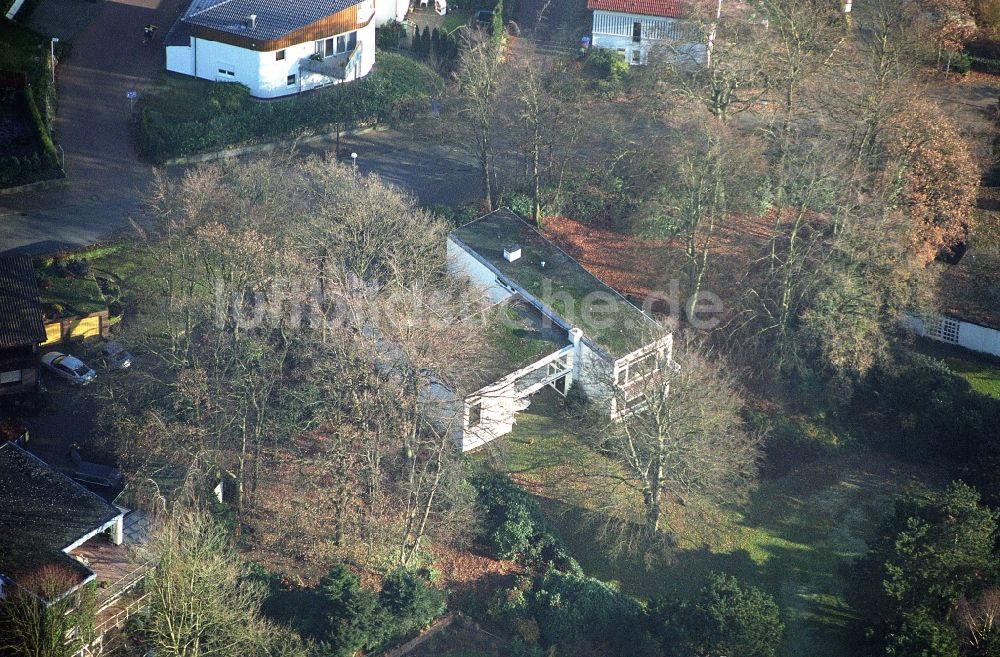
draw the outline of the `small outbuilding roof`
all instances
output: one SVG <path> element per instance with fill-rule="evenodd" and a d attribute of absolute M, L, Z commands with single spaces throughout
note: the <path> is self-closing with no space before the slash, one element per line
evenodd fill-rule
<path fill-rule="evenodd" d="M 61 566 L 77 578 L 77 585 L 93 577 L 93 573 L 82 564 L 64 553 L 65 549 L 114 520 L 122 512 L 99 496 L 52 468 L 43 461 L 13 443 L 0 444 L 0 554 L 0 575 L 21 586 L 26 579 L 46 566 Z"/>
<path fill-rule="evenodd" d="M 685 4 L 679 0 L 588 0 L 587 7 L 592 10 L 599 10 L 649 16 L 655 16 L 669 18 L 682 18 L 687 14 Z"/>
<path fill-rule="evenodd" d="M 24 255 L 0 257 L 0 349 L 37 344 L 45 341 L 46 337 L 36 275 L 30 256 Z"/>
<path fill-rule="evenodd" d="M 247 38 L 256 41 L 267 41 L 279 38 L 357 4 L 361 0 L 193 0 L 181 18 L 181 22 Z M 250 16 L 255 17 L 251 25 Z"/>

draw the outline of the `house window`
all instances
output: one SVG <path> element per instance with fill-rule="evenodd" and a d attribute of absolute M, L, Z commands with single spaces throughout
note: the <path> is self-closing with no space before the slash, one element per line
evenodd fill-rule
<path fill-rule="evenodd" d="M 640 43 L 642 36 L 642 27 L 641 22 L 637 21 L 633 23 L 632 37 L 632 41 L 636 43 Z"/>
<path fill-rule="evenodd" d="M 231 68 L 221 67 L 217 70 L 219 74 L 226 77 L 234 77 L 235 73 Z"/>
<path fill-rule="evenodd" d="M 287 76 L 286 82 L 287 86 L 294 86 L 296 82 L 296 74 L 292 74 Z"/>
<path fill-rule="evenodd" d="M 284 49 L 277 51 L 275 54 L 276 61 L 278 61 L 285 60 L 286 56 L 286 51 Z"/>
<path fill-rule="evenodd" d="M 335 54 L 336 39 L 332 38 L 325 39 L 315 42 L 315 52 L 322 57 L 328 57 Z"/>
<path fill-rule="evenodd" d="M 637 65 L 641 64 L 641 50 L 637 48 L 634 48 L 631 53 L 631 62 L 633 65 Z"/>
<path fill-rule="evenodd" d="M 466 428 L 471 429 L 477 427 L 482 421 L 482 399 L 477 399 L 469 403 L 468 408 L 468 416 Z"/>
<path fill-rule="evenodd" d="M 337 38 L 337 53 L 351 52 L 357 47 L 357 32 L 352 32 L 348 34 L 339 35 Z"/>
<path fill-rule="evenodd" d="M 351 32 L 315 42 L 315 52 L 325 58 L 338 54 L 353 51 L 357 45 L 357 32 Z"/>

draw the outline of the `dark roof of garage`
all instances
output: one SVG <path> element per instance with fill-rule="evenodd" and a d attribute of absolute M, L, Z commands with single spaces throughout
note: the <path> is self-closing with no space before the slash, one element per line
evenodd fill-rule
<path fill-rule="evenodd" d="M 31 576 L 47 566 L 62 566 L 77 579 L 74 585 L 84 582 L 94 575 L 89 569 L 63 552 L 65 548 L 114 519 L 122 512 L 100 497 L 54 469 L 32 454 L 12 443 L 5 443 L 0 446 L 0 541 L 0 575 L 31 590 L 27 583 Z M 41 597 L 40 591 L 32 591 Z"/>
<path fill-rule="evenodd" d="M 24 255 L 0 257 L 0 348 L 8 348 L 41 343 L 45 341 L 46 335 L 43 322 L 36 275 L 30 256 Z"/>

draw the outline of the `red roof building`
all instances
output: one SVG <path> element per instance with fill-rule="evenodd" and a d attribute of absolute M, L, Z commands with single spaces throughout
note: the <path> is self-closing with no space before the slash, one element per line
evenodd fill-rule
<path fill-rule="evenodd" d="M 678 0 L 588 0 L 588 9 L 609 11 L 668 18 L 682 18 L 686 13 L 684 3 Z"/>

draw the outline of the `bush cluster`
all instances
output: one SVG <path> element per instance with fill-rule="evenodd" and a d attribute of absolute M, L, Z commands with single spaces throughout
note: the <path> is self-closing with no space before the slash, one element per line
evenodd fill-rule
<path fill-rule="evenodd" d="M 513 587 L 500 593 L 491 605 L 491 614 L 529 646 L 538 645 L 562 654 L 604 655 L 611 657 L 641 657 L 657 655 L 739 655 L 743 657 L 775 657 L 784 632 L 779 608 L 772 597 L 756 588 L 743 586 L 732 576 L 710 573 L 702 587 L 689 597 L 654 598 L 646 608 L 613 585 L 581 574 L 553 571 L 542 577 L 523 578 Z"/>
<path fill-rule="evenodd" d="M 397 642 L 428 625 L 446 610 L 446 596 L 415 573 L 402 569 L 393 572 L 386 579 L 380 592 L 376 593 L 360 586 L 357 578 L 346 565 L 338 564 L 313 588 L 290 588 L 287 581 L 277 577 L 271 578 L 271 593 L 264 605 L 264 612 L 269 616 L 292 627 L 304 638 L 313 642 L 315 655 L 327 657 L 348 657 L 360 651 L 371 652 Z"/>
<path fill-rule="evenodd" d="M 454 206 L 442 204 L 433 204 L 427 208 L 433 214 L 439 217 L 450 225 L 457 226 L 461 226 L 474 220 L 482 214 L 480 207 L 474 203 L 460 205 Z"/>
<path fill-rule="evenodd" d="M 739 655 L 743 657 L 775 657 L 785 628 L 780 619 L 780 610 L 772 597 L 753 587 L 744 587 L 733 577 L 723 574 L 712 573 L 701 589 L 689 599 L 659 599 L 650 604 L 649 613 L 653 631 L 668 654 L 727 655 Z"/>
<path fill-rule="evenodd" d="M 14 185 L 32 179 L 40 172 L 49 168 L 48 162 L 37 152 L 30 155 L 18 156 L 14 155 L 0 156 L 0 186 Z"/>
<path fill-rule="evenodd" d="M 1000 424 L 1000 401 L 976 392 L 965 379 L 953 373 L 944 362 L 927 356 L 905 352 L 873 371 L 853 398 L 852 413 L 867 429 L 865 433 L 873 446 L 909 460 L 942 463 L 950 467 L 955 475 L 977 486 L 988 503 L 1000 505 L 1000 437 L 995 430 Z"/>
<path fill-rule="evenodd" d="M 402 38 L 405 36 L 406 28 L 401 22 L 392 19 L 376 30 L 376 47 L 380 49 L 398 49 Z"/>
<path fill-rule="evenodd" d="M 432 71 L 400 55 L 380 53 L 377 59 L 377 70 L 360 80 L 280 101 L 263 103 L 241 101 L 248 93 L 244 86 L 228 84 L 222 86 L 228 92 L 222 96 L 212 93 L 205 102 L 215 107 L 208 117 L 196 120 L 178 121 L 157 111 L 155 102 L 140 109 L 138 125 L 139 147 L 146 156 L 156 161 L 224 148 L 296 137 L 335 125 L 343 127 L 393 122 L 415 118 L 429 110 L 429 93 L 441 81 Z"/>
<path fill-rule="evenodd" d="M 483 532 L 485 541 L 495 556 L 501 559 L 517 561 L 536 573 L 544 573 L 551 570 L 576 574 L 582 574 L 579 565 L 570 554 L 560 538 L 551 530 L 534 498 L 517 485 L 506 475 L 499 473 L 478 474 L 472 481 L 477 491 L 479 504 L 485 513 Z"/>
<path fill-rule="evenodd" d="M 625 82 L 630 71 L 630 66 L 623 56 L 614 50 L 601 48 L 592 48 L 587 57 L 585 65 L 585 71 L 594 78 L 596 90 L 607 96 L 615 96 L 623 91 Z"/>
<path fill-rule="evenodd" d="M 454 70 L 457 66 L 459 50 L 457 41 L 451 34 L 437 28 L 430 30 L 426 25 L 422 32 L 414 27 L 411 49 L 418 58 L 434 62 L 440 70 L 447 72 Z"/>

